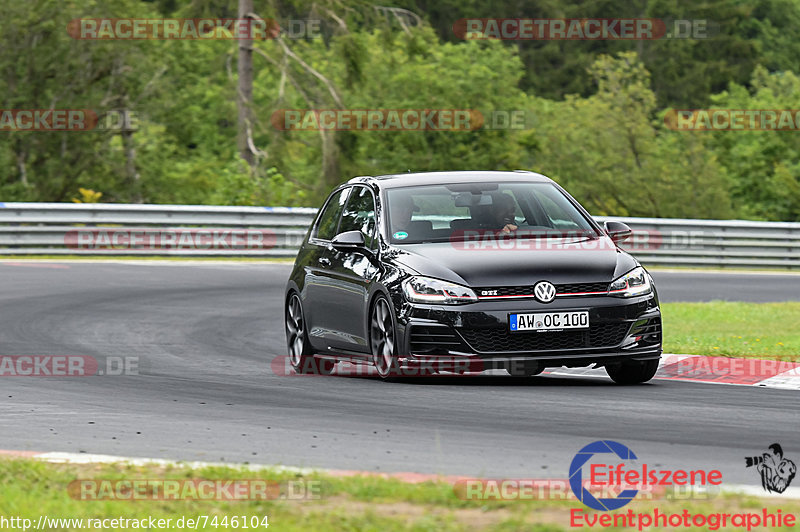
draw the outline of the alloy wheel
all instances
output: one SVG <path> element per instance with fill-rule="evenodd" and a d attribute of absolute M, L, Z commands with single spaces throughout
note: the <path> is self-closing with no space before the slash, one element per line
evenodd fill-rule
<path fill-rule="evenodd" d="M 287 307 L 286 319 L 287 339 L 291 364 L 296 368 L 302 365 L 305 346 L 305 326 L 301 303 L 298 296 L 295 293 L 291 298 Z"/>
<path fill-rule="evenodd" d="M 397 367 L 397 361 L 395 357 L 395 334 L 392 316 L 389 304 L 385 297 L 380 296 L 374 303 L 370 323 L 370 339 L 374 365 L 381 377 L 386 377 L 396 371 Z"/>

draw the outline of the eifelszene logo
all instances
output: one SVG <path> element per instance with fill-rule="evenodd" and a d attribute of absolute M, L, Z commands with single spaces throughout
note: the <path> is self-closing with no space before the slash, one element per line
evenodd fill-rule
<path fill-rule="evenodd" d="M 764 453 L 760 456 L 746 457 L 745 460 L 747 468 L 755 466 L 760 475 L 762 483 L 762 487 L 768 492 L 782 493 L 788 488 L 796 474 L 797 468 L 794 462 L 784 457 L 783 450 L 780 444 L 774 443 L 768 447 L 769 451 Z"/>
<path fill-rule="evenodd" d="M 638 490 L 634 489 L 624 490 L 614 498 L 596 498 L 583 484 L 583 467 L 595 454 L 606 453 L 611 453 L 623 461 L 637 459 L 636 455 L 628 448 L 620 443 L 608 440 L 604 440 L 591 443 L 582 448 L 575 456 L 571 462 L 569 471 L 570 487 L 577 498 L 587 506 L 595 510 L 606 511 L 618 509 L 628 504 L 637 494 Z M 594 477 L 595 465 L 590 468 Z"/>
<path fill-rule="evenodd" d="M 705 485 L 720 485 L 722 481 L 722 473 L 718 470 L 661 470 L 652 468 L 645 464 L 629 463 L 639 460 L 632 450 L 620 443 L 609 440 L 599 440 L 591 443 L 582 448 L 575 456 L 570 465 L 569 472 L 570 487 L 577 499 L 590 508 L 601 511 L 610 511 L 619 509 L 631 502 L 641 490 L 650 489 L 655 486 L 690 489 L 700 488 Z M 589 482 L 584 482 L 584 465 L 589 469 Z M 618 463 L 609 463 L 604 455 L 610 455 L 612 461 Z"/>

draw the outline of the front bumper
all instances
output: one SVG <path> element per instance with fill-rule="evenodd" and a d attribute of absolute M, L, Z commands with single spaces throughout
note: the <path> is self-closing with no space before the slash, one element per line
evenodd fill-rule
<path fill-rule="evenodd" d="M 435 364 L 440 370 L 453 366 L 456 370 L 475 371 L 506 367 L 510 364 L 533 363 L 541 367 L 607 365 L 629 360 L 647 360 L 660 358 L 662 350 L 661 315 L 655 295 L 626 299 L 607 296 L 564 297 L 546 305 L 532 300 L 482 301 L 465 305 L 451 306 L 402 303 L 398 316 L 398 334 L 403 346 L 401 360 L 406 366 Z M 512 313 L 566 311 L 589 311 L 589 330 L 541 332 L 508 332 L 508 315 Z"/>

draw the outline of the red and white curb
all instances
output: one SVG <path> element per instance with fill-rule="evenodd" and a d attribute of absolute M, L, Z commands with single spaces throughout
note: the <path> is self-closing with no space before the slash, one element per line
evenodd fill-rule
<path fill-rule="evenodd" d="M 470 480 L 476 480 L 476 477 L 406 472 L 382 473 L 371 471 L 343 470 L 274 465 L 268 465 L 194 461 L 179 461 L 151 458 L 126 457 L 109 455 L 81 453 L 18 451 L 0 450 L 0 458 L 27 458 L 55 464 L 120 464 L 140 467 L 150 465 L 179 467 L 193 469 L 216 468 L 230 468 L 251 471 L 285 472 L 305 476 L 313 474 L 320 474 L 335 477 L 352 477 L 359 476 L 392 479 L 411 484 L 417 484 L 427 482 L 445 483 L 451 485 Z M 800 487 L 789 487 L 782 494 L 765 492 L 761 486 L 753 485 L 728 484 L 721 486 L 721 494 L 741 495 L 771 499 L 779 499 L 800 500 Z"/>
<path fill-rule="evenodd" d="M 654 379 L 659 380 L 685 381 L 718 384 L 739 385 L 796 390 L 800 390 L 800 363 L 795 362 L 746 358 L 739 358 L 676 354 L 666 354 L 661 357 L 658 371 Z M 576 368 L 561 368 L 548 371 L 544 374 L 570 376 L 607 377 L 604 369 Z"/>

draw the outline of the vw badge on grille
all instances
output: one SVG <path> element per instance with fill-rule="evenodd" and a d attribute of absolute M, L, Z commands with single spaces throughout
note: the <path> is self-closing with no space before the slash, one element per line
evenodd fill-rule
<path fill-rule="evenodd" d="M 556 289 L 554 285 L 546 281 L 542 281 L 537 283 L 534 287 L 534 294 L 539 301 L 543 303 L 548 303 L 553 301 L 556 295 Z"/>

